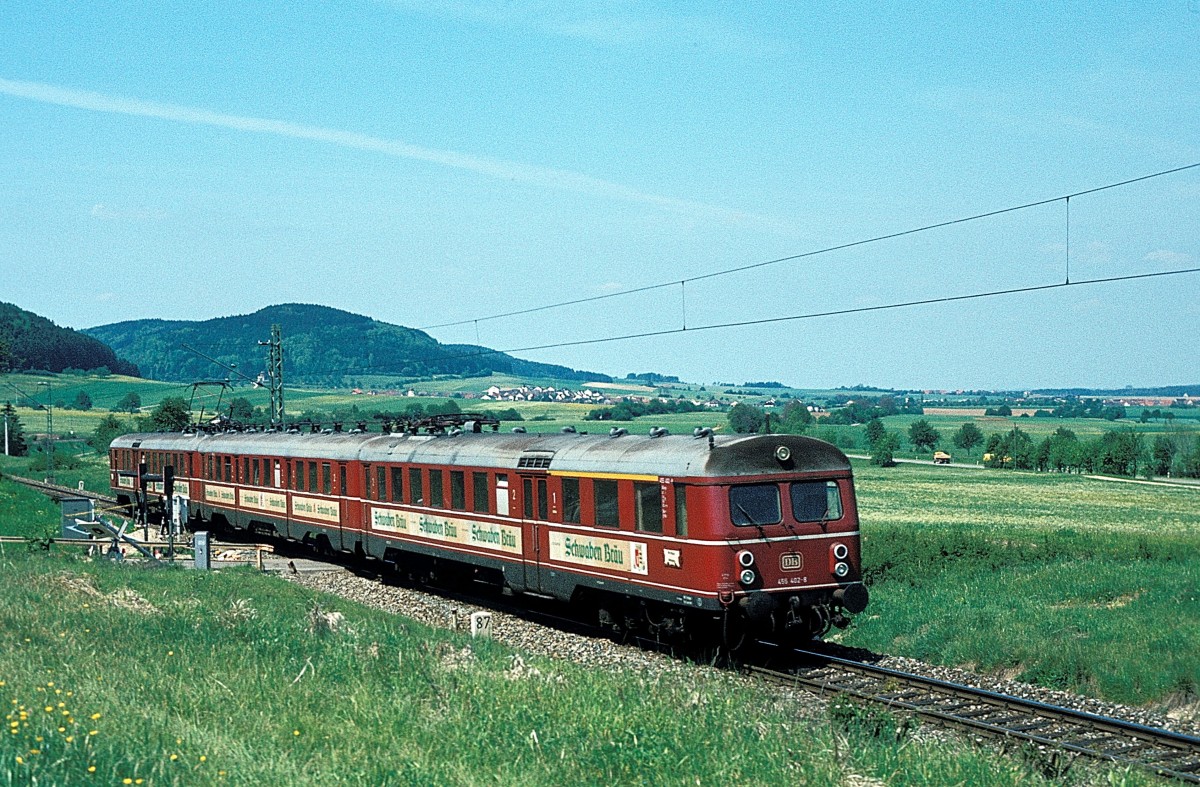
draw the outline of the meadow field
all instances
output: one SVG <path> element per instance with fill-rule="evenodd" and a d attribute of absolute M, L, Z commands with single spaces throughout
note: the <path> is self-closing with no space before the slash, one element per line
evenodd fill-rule
<path fill-rule="evenodd" d="M 1072 475 L 1005 472 L 912 465 L 884 469 L 856 462 L 856 484 L 863 534 L 864 566 L 873 599 L 849 630 L 835 636 L 847 644 L 1005 675 L 1043 685 L 1130 703 L 1200 710 L 1200 489 L 1090 479 Z"/>
<path fill-rule="evenodd" d="M 867 714 L 816 714 L 780 703 L 765 691 L 706 673 L 682 672 L 659 676 L 593 670 L 535 658 L 334 599 L 246 569 L 208 573 L 86 561 L 64 548 L 0 545 L 0 625 L 7 645 L 0 653 L 0 699 L 8 704 L 9 735 L 0 735 L 0 785 L 43 783 L 247 784 L 640 783 L 844 783 L 869 776 L 895 785 L 1061 783 L 1043 757 L 1000 758 L 986 750 L 912 737 L 904 724 L 866 724 Z M 870 605 L 835 641 L 1169 711 L 1196 714 L 1200 685 L 1200 490 L 1091 480 L 1086 478 L 912 465 L 883 469 L 855 463 Z M 0 479 L 0 534 L 39 537 L 58 525 L 57 508 L 37 494 Z M 1075 771 L 1077 783 L 1150 784 L 1140 773 Z M 312 628 L 312 609 L 343 612 L 349 625 L 336 633 Z M 514 675 L 514 654 L 537 668 L 539 676 Z M 23 460 L 9 459 L 0 470 L 17 473 Z"/>
<path fill-rule="evenodd" d="M 380 785 L 505 784 L 785 784 L 1004 785 L 1061 783 L 1055 761 L 1031 751 L 1005 757 L 988 748 L 923 736 L 879 711 L 846 705 L 834 713 L 789 701 L 729 675 L 677 665 L 661 672 L 592 668 L 520 654 L 496 643 L 435 629 L 246 569 L 205 572 L 85 560 L 56 549 L 49 553 L 0 544 L 0 631 L 0 697 L 7 711 L 0 741 L 0 785 L 55 784 L 181 785 L 344 784 Z M 32 493 L 0 480 L 0 526 L 10 531 L 38 531 L 47 512 Z M 1085 765 L 1072 769 L 1084 781 L 1149 786 L 1150 776 Z M 336 628 L 318 623 L 333 611 L 345 617 Z"/>

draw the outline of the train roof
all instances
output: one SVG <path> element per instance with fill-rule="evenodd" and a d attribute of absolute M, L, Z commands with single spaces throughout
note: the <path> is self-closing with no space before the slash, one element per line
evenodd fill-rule
<path fill-rule="evenodd" d="M 827 442 L 796 435 L 713 435 L 711 445 L 707 436 L 664 435 L 657 437 L 629 434 L 611 435 L 464 432 L 432 435 L 353 433 L 306 434 L 233 432 L 213 434 L 129 434 L 114 439 L 112 447 L 162 451 L 180 451 L 376 463 L 406 463 L 456 465 L 513 470 L 525 468 L 580 474 L 614 473 L 665 477 L 746 476 L 785 472 L 849 472 L 850 462 L 842 451 Z"/>

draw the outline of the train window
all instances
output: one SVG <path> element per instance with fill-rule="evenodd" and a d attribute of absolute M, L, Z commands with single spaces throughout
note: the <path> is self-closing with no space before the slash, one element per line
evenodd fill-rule
<path fill-rule="evenodd" d="M 241 473 L 237 480 L 239 482 L 244 484 L 249 482 L 250 475 L 249 464 L 249 457 L 242 457 L 241 468 Z"/>
<path fill-rule="evenodd" d="M 386 488 L 388 477 L 387 468 L 383 466 L 377 466 L 376 470 L 377 474 L 376 500 L 383 501 L 387 499 Z"/>
<path fill-rule="evenodd" d="M 686 506 L 686 491 L 687 487 L 681 484 L 674 484 L 675 534 L 679 537 L 687 537 L 688 533 L 687 504 Z"/>
<path fill-rule="evenodd" d="M 533 484 L 532 479 L 526 477 L 523 481 L 523 511 L 525 519 L 533 519 Z"/>
<path fill-rule="evenodd" d="M 296 491 L 302 491 L 304 487 L 304 465 L 303 461 L 295 460 L 291 481 L 292 483 L 292 489 Z"/>
<path fill-rule="evenodd" d="M 332 492 L 332 465 L 324 461 L 321 465 L 321 488 L 324 494 L 329 496 Z"/>
<path fill-rule="evenodd" d="M 563 518 L 563 523 L 579 524 L 581 520 L 581 506 L 579 478 L 562 478 Z"/>
<path fill-rule="evenodd" d="M 228 483 L 233 482 L 233 476 L 234 474 L 232 457 L 228 456 L 223 456 L 224 474 L 224 481 Z"/>
<path fill-rule="evenodd" d="M 464 471 L 450 471 L 450 478 L 451 508 L 455 510 L 466 510 L 465 491 L 465 478 Z"/>
<path fill-rule="evenodd" d="M 251 463 L 252 471 L 253 485 L 257 486 L 261 485 L 261 469 L 260 465 L 261 463 L 259 458 L 254 458 Z"/>
<path fill-rule="evenodd" d="M 347 468 L 344 464 L 339 466 L 339 494 L 344 497 L 347 493 Z"/>
<path fill-rule="evenodd" d="M 663 528 L 662 517 L 662 501 L 661 488 L 658 483 L 644 482 L 634 482 L 634 494 L 636 521 L 636 529 L 643 532 L 662 533 Z"/>
<path fill-rule="evenodd" d="M 548 520 L 548 504 L 547 483 L 545 478 L 539 478 L 537 481 L 537 492 L 538 490 L 537 502 L 538 518 L 543 521 Z"/>
<path fill-rule="evenodd" d="M 422 473 L 420 468 L 409 468 L 409 503 L 416 505 L 424 505 L 424 495 L 422 481 Z"/>
<path fill-rule="evenodd" d="M 279 460 L 273 460 L 273 487 L 278 488 L 286 488 L 286 481 L 282 475 L 285 471 L 286 463 L 281 468 L 281 464 Z"/>
<path fill-rule="evenodd" d="M 790 493 L 793 516 L 799 522 L 825 521 L 840 519 L 842 515 L 842 506 L 837 483 L 833 481 L 798 482 L 791 484 Z"/>
<path fill-rule="evenodd" d="M 488 477 L 486 472 L 474 472 L 472 475 L 472 503 L 473 511 L 477 513 L 490 513 L 490 503 L 488 483 Z"/>
<path fill-rule="evenodd" d="M 367 499 L 373 499 L 372 488 L 373 481 L 372 476 L 372 469 L 370 465 L 364 465 L 364 497 Z"/>
<path fill-rule="evenodd" d="M 496 513 L 501 516 L 509 516 L 509 487 L 507 474 L 503 473 L 497 473 L 495 493 L 496 497 Z"/>
<path fill-rule="evenodd" d="M 619 527 L 618 481 L 609 479 L 593 479 L 594 499 L 594 522 L 596 526 L 611 527 Z"/>
<path fill-rule="evenodd" d="M 779 490 L 776 484 L 750 484 L 730 487 L 729 492 L 730 513 L 733 524 L 737 526 L 757 526 L 778 524 L 782 519 Z"/>
<path fill-rule="evenodd" d="M 307 491 L 315 493 L 318 489 L 318 484 L 317 465 L 315 461 L 308 461 L 308 482 Z"/>
<path fill-rule="evenodd" d="M 391 502 L 402 502 L 402 486 L 403 474 L 402 468 L 398 467 L 391 467 Z"/>
<path fill-rule="evenodd" d="M 445 507 L 443 491 L 443 475 L 441 469 L 431 469 L 429 472 L 429 505 L 432 507 L 441 508 Z"/>

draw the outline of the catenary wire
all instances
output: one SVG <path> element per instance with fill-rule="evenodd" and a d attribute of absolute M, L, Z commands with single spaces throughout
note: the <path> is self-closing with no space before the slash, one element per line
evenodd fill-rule
<path fill-rule="evenodd" d="M 934 223 L 773 259 L 734 267 L 686 278 L 608 293 L 474 318 L 423 326 L 422 331 L 518 316 L 636 294 L 756 269 L 894 239 L 1046 205 L 1076 197 L 1092 194 L 1200 167 L 1200 162 L 1197 162 L 1062 195 Z"/>
<path fill-rule="evenodd" d="M 876 312 L 927 305 L 941 304 L 1003 296 L 1025 294 L 1100 284 L 1124 282 L 1187 274 L 1200 273 L 1200 267 L 1041 284 L 956 295 L 943 296 L 898 302 L 817 312 L 752 319 L 618 335 L 511 348 L 501 350 L 485 348 L 469 353 L 447 354 L 421 360 L 445 361 L 613 342 L 658 337 L 686 333 L 770 324 L 784 322 Z M 385 365 L 358 367 L 348 370 L 309 371 L 305 374 L 325 374 L 360 375 L 374 371 L 378 372 L 395 365 L 395 361 Z"/>

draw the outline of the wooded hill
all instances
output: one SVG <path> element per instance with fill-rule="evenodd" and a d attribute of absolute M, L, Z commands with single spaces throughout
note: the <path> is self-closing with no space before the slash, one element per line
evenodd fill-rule
<path fill-rule="evenodd" d="M 77 369 L 86 371 L 105 369 L 116 374 L 139 376 L 138 366 L 118 357 L 112 348 L 96 338 L 77 331 L 59 326 L 47 319 L 8 303 L 0 303 L 0 372 L 13 371 L 40 370 L 58 373 L 68 369 Z"/>
<path fill-rule="evenodd" d="M 186 382 L 226 377 L 230 372 L 183 346 L 187 345 L 253 378 L 266 368 L 266 349 L 257 343 L 269 339 L 272 324 L 281 325 L 285 378 L 288 382 L 339 387 L 359 378 L 426 378 L 436 375 L 483 376 L 493 373 L 572 380 L 609 381 L 609 376 L 527 361 L 475 345 L 443 345 L 424 332 L 324 306 L 286 303 L 249 314 L 201 321 L 135 320 L 88 328 L 87 333 L 109 344 L 119 353 L 137 363 L 145 375 L 158 380 Z"/>

